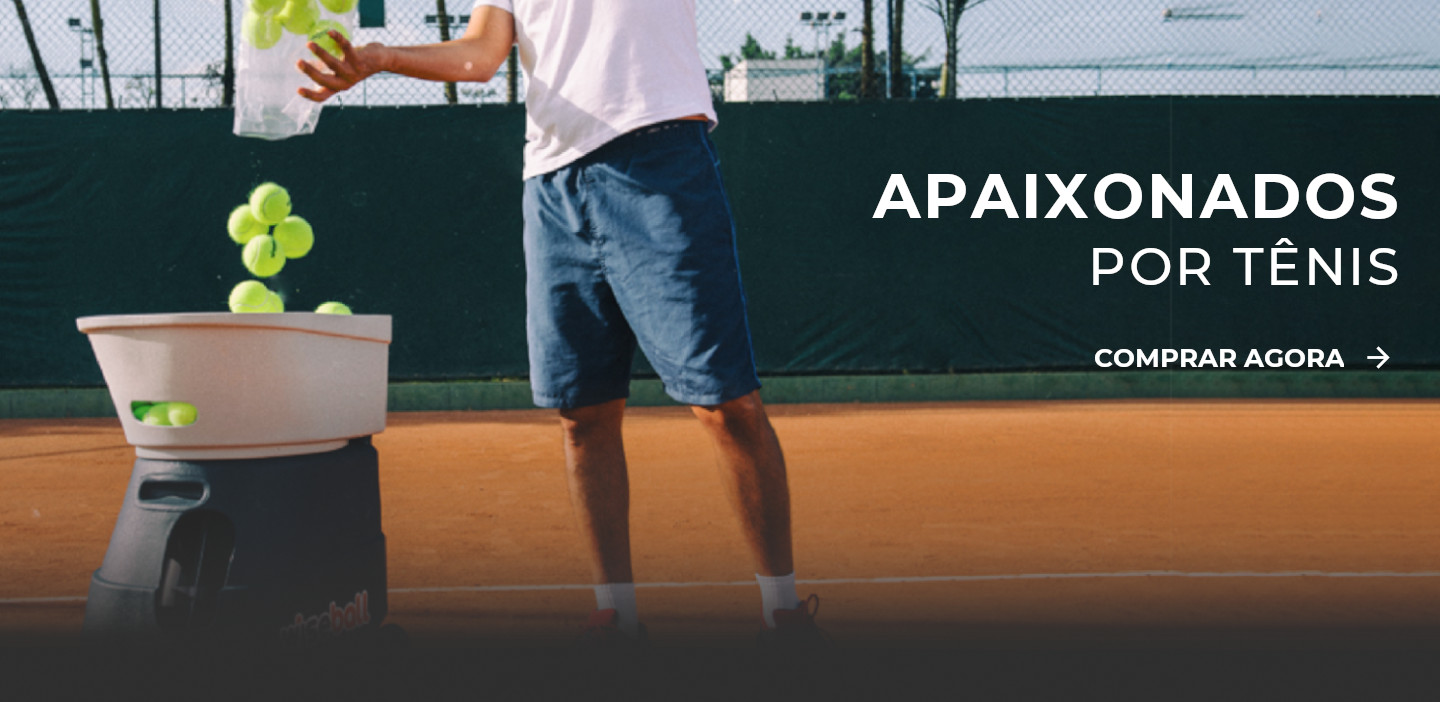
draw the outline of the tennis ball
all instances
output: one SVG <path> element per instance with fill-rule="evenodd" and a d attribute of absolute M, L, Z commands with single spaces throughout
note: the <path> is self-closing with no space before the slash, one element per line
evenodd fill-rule
<path fill-rule="evenodd" d="M 144 424 L 155 426 L 170 426 L 169 409 L 169 403 L 155 403 L 149 408 L 141 419 Z"/>
<path fill-rule="evenodd" d="M 343 54 L 337 43 L 327 32 L 333 30 L 344 36 L 348 41 L 350 34 L 341 23 L 331 20 L 321 20 L 312 27 L 309 39 L 321 48 L 337 58 L 341 58 Z"/>
<path fill-rule="evenodd" d="M 276 14 L 276 18 L 287 30 L 297 35 L 308 36 L 313 26 L 320 16 L 319 7 L 311 0 L 287 0 L 286 5 Z"/>
<path fill-rule="evenodd" d="M 282 35 L 282 25 L 274 15 L 267 13 L 252 12 L 246 12 L 242 22 L 242 37 L 253 46 L 262 50 L 271 48 L 278 43 Z"/>
<path fill-rule="evenodd" d="M 343 303 L 332 301 L 323 303 L 316 308 L 314 312 L 324 314 L 350 315 L 352 313 L 349 307 Z"/>
<path fill-rule="evenodd" d="M 259 14 L 269 12 L 281 7 L 286 0 L 250 0 L 249 7 L 252 12 Z"/>
<path fill-rule="evenodd" d="M 133 401 L 131 404 L 132 413 L 136 420 L 140 420 L 143 421 L 145 415 L 148 411 L 155 403 L 139 401 Z"/>
<path fill-rule="evenodd" d="M 277 293 L 273 292 L 269 292 L 266 300 L 264 309 L 260 311 L 267 313 L 284 313 L 284 308 L 283 301 Z"/>
<path fill-rule="evenodd" d="M 265 225 L 273 225 L 278 223 L 291 213 L 291 202 L 288 190 L 274 183 L 264 183 L 255 188 L 250 195 L 249 202 L 254 218 Z"/>
<path fill-rule="evenodd" d="M 244 244 L 257 235 L 266 233 L 268 227 L 254 218 L 250 205 L 246 204 L 239 206 L 232 211 L 227 222 L 227 229 L 230 237 L 238 244 Z"/>
<path fill-rule="evenodd" d="M 356 4 L 356 0 L 320 0 L 321 4 L 332 13 L 339 14 L 343 14 L 348 12 L 354 8 Z"/>
<path fill-rule="evenodd" d="M 313 229 L 303 218 L 293 215 L 287 217 L 275 226 L 271 236 L 279 244 L 286 257 L 292 259 L 304 257 L 312 248 L 314 240 Z"/>
<path fill-rule="evenodd" d="M 247 280 L 235 286 L 229 296 L 229 310 L 234 313 L 247 313 L 264 312 L 270 292 L 266 286 L 258 281 L 252 280 Z"/>
<path fill-rule="evenodd" d="M 182 402 L 163 403 L 167 406 L 167 418 L 170 426 L 185 426 L 195 423 L 197 416 L 197 410 L 193 404 Z"/>
<path fill-rule="evenodd" d="M 286 260 L 283 250 L 271 235 L 262 234 L 251 239 L 245 246 L 242 252 L 242 261 L 245 267 L 254 275 L 261 278 L 273 276 L 283 268 Z"/>

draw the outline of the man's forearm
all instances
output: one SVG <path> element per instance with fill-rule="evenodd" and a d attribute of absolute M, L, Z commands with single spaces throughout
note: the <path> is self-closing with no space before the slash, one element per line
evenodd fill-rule
<path fill-rule="evenodd" d="M 478 6 L 463 37 L 452 41 L 418 46 L 392 47 L 377 43 L 354 48 L 342 34 L 333 31 L 329 34 L 341 49 L 341 56 L 332 55 L 312 42 L 309 47 L 320 63 L 298 60 L 296 68 L 316 82 L 316 87 L 298 87 L 298 94 L 308 99 L 321 102 L 352 87 L 377 72 L 389 72 L 421 79 L 449 82 L 488 81 L 507 58 L 515 41 L 513 16 L 507 11 L 487 6 Z"/>
<path fill-rule="evenodd" d="M 461 39 L 438 44 L 400 47 L 382 46 L 375 47 L 377 62 L 381 70 L 424 80 L 451 82 L 484 82 L 490 80 L 503 62 L 508 50 L 497 52 L 494 47 L 487 47 L 477 39 Z"/>

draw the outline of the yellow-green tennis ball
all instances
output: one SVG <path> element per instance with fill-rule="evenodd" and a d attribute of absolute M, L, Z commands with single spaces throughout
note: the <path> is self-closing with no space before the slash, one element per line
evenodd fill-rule
<path fill-rule="evenodd" d="M 276 45 L 282 36 L 283 28 L 276 16 L 267 12 L 263 13 L 250 11 L 246 13 L 242 21 L 242 37 L 250 44 L 260 50 L 268 49 Z"/>
<path fill-rule="evenodd" d="M 262 234 L 251 239 L 245 246 L 242 252 L 242 261 L 245 267 L 254 275 L 260 278 L 266 278 L 274 275 L 282 269 L 286 260 L 283 250 L 271 235 Z"/>
<path fill-rule="evenodd" d="M 227 230 L 230 237 L 238 244 L 243 245 L 256 236 L 267 232 L 267 226 L 254 218 L 253 213 L 249 205 L 245 204 L 234 209 L 229 216 L 227 224 Z"/>
<path fill-rule="evenodd" d="M 250 11 L 257 13 L 256 14 L 270 12 L 279 8 L 285 3 L 285 0 L 250 0 L 249 7 Z"/>
<path fill-rule="evenodd" d="M 334 30 L 348 40 L 351 36 L 342 23 L 331 20 L 322 20 L 315 23 L 311 30 L 309 39 L 321 48 L 337 58 L 342 57 L 343 53 L 334 39 L 327 32 Z"/>
<path fill-rule="evenodd" d="M 167 416 L 170 426 L 185 426 L 195 423 L 197 416 L 197 410 L 193 404 L 182 402 L 171 402 L 167 404 Z"/>
<path fill-rule="evenodd" d="M 154 404 L 150 402 L 134 401 L 131 405 L 132 413 L 136 420 L 143 421 L 145 415 Z"/>
<path fill-rule="evenodd" d="M 271 235 L 280 246 L 285 256 L 292 259 L 304 257 L 312 248 L 314 240 L 313 228 L 303 218 L 293 215 L 287 217 L 275 226 Z"/>
<path fill-rule="evenodd" d="M 141 420 L 145 425 L 160 426 L 170 426 L 169 409 L 169 403 L 161 403 L 153 404 L 143 416 Z"/>
<path fill-rule="evenodd" d="M 339 302 L 332 301 L 323 303 L 316 308 L 315 312 L 323 314 L 352 315 L 351 309 L 346 304 Z"/>
<path fill-rule="evenodd" d="M 248 280 L 236 285 L 232 290 L 229 297 L 228 304 L 230 311 L 234 313 L 250 313 L 263 312 L 270 292 L 266 286 L 258 281 Z"/>
<path fill-rule="evenodd" d="M 284 313 L 284 307 L 283 301 L 277 293 L 270 292 L 266 298 L 265 307 L 262 311 L 266 313 Z"/>
<path fill-rule="evenodd" d="M 288 190 L 274 183 L 263 183 L 252 191 L 249 202 L 254 218 L 263 224 L 270 225 L 277 224 L 291 213 L 291 202 Z"/>
<path fill-rule="evenodd" d="M 321 4 L 332 13 L 339 14 L 343 14 L 348 12 L 354 8 L 356 4 L 356 0 L 320 0 Z"/>
<path fill-rule="evenodd" d="M 313 26 L 320 16 L 319 7 L 313 3 L 313 0 L 287 0 L 286 5 L 276 14 L 276 18 L 289 32 L 303 36 L 308 36 Z"/>

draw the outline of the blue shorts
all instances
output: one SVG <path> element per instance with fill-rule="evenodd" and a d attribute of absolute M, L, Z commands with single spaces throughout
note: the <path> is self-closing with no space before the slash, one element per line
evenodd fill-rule
<path fill-rule="evenodd" d="M 628 397 L 632 363 L 637 344 L 660 376 L 669 395 L 683 404 L 714 406 L 759 389 L 737 257 L 733 222 L 718 167 L 718 160 L 704 121 L 673 121 L 626 133 L 568 166 L 524 181 L 524 246 L 527 270 L 527 331 L 533 401 L 540 407 L 576 408 Z"/>

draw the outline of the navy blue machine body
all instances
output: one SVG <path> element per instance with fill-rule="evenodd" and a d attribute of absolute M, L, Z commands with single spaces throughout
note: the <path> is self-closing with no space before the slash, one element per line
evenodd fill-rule
<path fill-rule="evenodd" d="M 377 453 L 366 436 L 331 452 L 289 457 L 194 461 L 137 459 L 104 561 L 92 578 L 84 623 L 86 633 L 126 636 L 215 633 L 277 640 L 305 640 L 377 629 L 387 613 L 385 540 L 381 527 Z"/>

